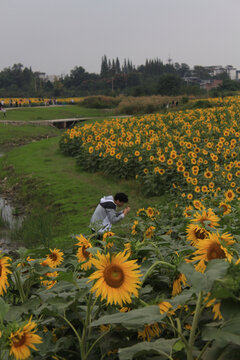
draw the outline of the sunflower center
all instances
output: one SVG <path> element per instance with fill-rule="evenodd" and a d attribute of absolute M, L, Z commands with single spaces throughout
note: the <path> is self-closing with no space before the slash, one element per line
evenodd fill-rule
<path fill-rule="evenodd" d="M 223 211 L 227 211 L 228 209 L 227 205 L 225 204 L 221 205 L 221 206 L 223 209 Z"/>
<path fill-rule="evenodd" d="M 56 260 L 57 262 L 57 254 L 55 253 L 51 253 L 49 256 L 50 259 L 55 262 Z"/>
<path fill-rule="evenodd" d="M 89 258 L 89 254 L 90 255 L 88 251 L 85 250 L 89 248 L 89 246 L 87 246 L 83 245 L 82 248 L 82 253 L 85 258 Z"/>
<path fill-rule="evenodd" d="M 0 278 L 2 275 L 2 265 L 0 263 Z"/>
<path fill-rule="evenodd" d="M 123 284 L 124 280 L 124 274 L 122 270 L 119 266 L 115 265 L 109 265 L 104 271 L 104 279 L 109 286 L 114 288 L 118 288 Z"/>
<path fill-rule="evenodd" d="M 197 239 L 205 239 L 205 235 L 204 231 L 203 231 L 199 229 L 195 231 L 195 235 Z"/>
<path fill-rule="evenodd" d="M 13 342 L 13 344 L 15 348 L 20 347 L 25 344 L 26 340 L 26 336 L 25 332 L 22 336 L 18 336 Z"/>
<path fill-rule="evenodd" d="M 220 259 L 226 258 L 226 256 L 224 252 L 219 245 L 215 243 L 216 244 L 211 244 L 211 245 L 208 250 L 207 253 L 207 258 L 208 260 L 217 259 L 217 258 Z"/>

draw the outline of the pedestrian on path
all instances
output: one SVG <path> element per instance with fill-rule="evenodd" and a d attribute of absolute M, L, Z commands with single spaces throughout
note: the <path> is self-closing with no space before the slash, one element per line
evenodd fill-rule
<path fill-rule="evenodd" d="M 5 111 L 3 104 L 2 106 L 2 102 L 0 105 L 0 109 L 3 114 L 3 117 L 6 118 L 6 109 Z"/>

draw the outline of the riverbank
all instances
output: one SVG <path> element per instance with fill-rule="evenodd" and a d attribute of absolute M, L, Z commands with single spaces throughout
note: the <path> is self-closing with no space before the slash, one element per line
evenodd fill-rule
<path fill-rule="evenodd" d="M 61 130 L 48 126 L 38 126 L 30 125 L 16 126 L 4 124 L 0 123 L 0 153 L 4 153 L 13 148 L 17 146 L 21 146 L 29 143 L 33 141 L 38 141 L 42 139 L 61 135 Z"/>

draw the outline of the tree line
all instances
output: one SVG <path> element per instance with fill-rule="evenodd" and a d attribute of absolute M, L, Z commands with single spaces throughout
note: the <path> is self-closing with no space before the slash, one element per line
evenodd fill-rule
<path fill-rule="evenodd" d="M 101 94 L 106 95 L 117 95 L 122 94 L 135 96 L 150 95 L 172 95 L 191 94 L 196 95 L 203 92 L 198 83 L 185 82 L 185 80 L 194 74 L 198 80 L 205 80 L 210 79 L 214 76 L 205 67 L 195 66 L 193 72 L 186 63 L 172 63 L 170 59 L 165 65 L 160 59 L 146 59 L 145 64 L 136 66 L 129 59 L 125 59 L 121 65 L 119 58 L 109 59 L 104 55 L 101 60 L 101 66 L 99 74 L 87 72 L 82 66 L 76 66 L 71 70 L 69 75 L 62 76 L 52 82 L 46 79 L 41 72 L 35 72 L 19 63 L 0 71 L 0 97 L 31 97 L 84 96 Z M 240 90 L 240 82 L 230 80 L 226 72 L 216 76 L 224 81 L 219 91 L 229 90 L 230 91 Z"/>

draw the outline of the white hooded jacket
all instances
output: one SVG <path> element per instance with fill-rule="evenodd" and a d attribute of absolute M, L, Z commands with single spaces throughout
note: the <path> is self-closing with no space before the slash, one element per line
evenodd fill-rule
<path fill-rule="evenodd" d="M 115 204 L 113 196 L 109 195 L 111 196 L 105 196 L 100 199 L 100 202 L 96 208 L 93 214 L 90 222 L 91 224 L 90 225 L 93 231 L 101 233 L 111 230 L 112 224 L 116 223 L 125 217 L 123 211 L 117 212 L 116 209 L 116 204 Z"/>

